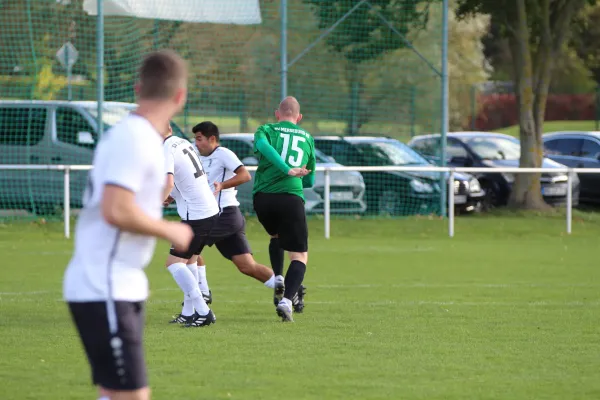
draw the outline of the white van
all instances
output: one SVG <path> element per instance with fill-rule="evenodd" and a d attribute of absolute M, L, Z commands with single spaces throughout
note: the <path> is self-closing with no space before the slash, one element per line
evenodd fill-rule
<path fill-rule="evenodd" d="M 62 165 L 91 165 L 93 158 L 93 152 L 98 139 L 97 119 L 97 101 L 56 101 L 0 100 L 0 164 Z M 52 213 L 63 204 L 63 192 L 64 172 L 48 170 L 0 170 L 0 209 L 23 209 L 40 214 Z M 103 122 L 105 131 L 136 108 L 134 103 L 105 102 L 103 108 Z M 71 207 L 80 207 L 88 171 L 72 171 L 71 176 Z M 184 136 L 180 129 L 172 123 L 174 134 Z"/>

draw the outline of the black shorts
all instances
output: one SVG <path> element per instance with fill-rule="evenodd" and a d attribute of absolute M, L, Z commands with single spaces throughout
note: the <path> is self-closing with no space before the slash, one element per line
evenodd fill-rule
<path fill-rule="evenodd" d="M 215 227 L 218 219 L 218 215 L 215 215 L 208 218 L 197 220 L 184 220 L 180 221 L 191 226 L 194 236 L 187 251 L 178 251 L 171 247 L 170 252 L 171 255 L 188 260 L 195 254 L 199 254 L 208 241 L 209 240 L 209 236 Z"/>
<path fill-rule="evenodd" d="M 204 244 L 195 254 L 200 254 L 203 249 L 204 245 L 215 246 L 224 258 L 231 260 L 233 256 L 251 253 L 251 249 L 245 234 L 246 221 L 239 208 L 235 206 L 231 206 L 223 208 L 207 240 Z"/>
<path fill-rule="evenodd" d="M 115 307 L 117 331 L 114 335 L 110 332 L 106 302 L 68 302 L 69 308 L 87 356 L 91 369 L 93 385 L 98 385 L 106 389 L 121 391 L 136 390 L 148 386 L 142 341 L 144 322 L 144 307 L 142 302 L 124 302 L 116 301 Z"/>
<path fill-rule="evenodd" d="M 259 221 L 270 236 L 278 235 L 281 248 L 288 251 L 297 252 L 308 252 L 308 230 L 307 226 L 304 202 L 302 198 L 296 195 L 279 193 L 263 193 L 259 192 L 254 195 L 254 207 Z"/>

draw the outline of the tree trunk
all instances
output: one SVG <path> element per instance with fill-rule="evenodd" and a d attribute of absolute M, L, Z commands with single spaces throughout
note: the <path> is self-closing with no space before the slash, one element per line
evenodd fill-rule
<path fill-rule="evenodd" d="M 511 39 L 513 58 L 517 102 L 519 110 L 520 139 L 521 143 L 520 167 L 527 168 L 539 168 L 541 164 L 541 159 L 538 155 L 540 148 L 538 137 L 540 134 L 537 128 L 534 113 L 536 99 L 534 89 L 533 68 L 530 49 L 529 34 L 525 5 L 523 0 L 516 0 L 517 6 L 517 15 Z M 510 206 L 529 209 L 543 209 L 548 207 L 543 200 L 541 193 L 540 173 L 532 174 L 516 174 L 509 201 Z"/>
<path fill-rule="evenodd" d="M 348 82 L 349 84 L 349 109 L 347 123 L 346 133 L 350 135 L 358 135 L 359 127 L 358 120 L 359 122 L 360 96 L 360 78 L 358 65 L 351 62 L 349 66 Z"/>
<path fill-rule="evenodd" d="M 583 7 L 583 0 L 570 0 L 552 9 L 550 0 L 542 0 L 540 4 L 541 8 L 541 22 L 535 62 L 534 66 L 532 62 L 529 32 L 527 22 L 527 13 L 524 0 L 516 0 L 517 6 L 517 14 L 515 24 L 512 28 L 511 44 L 519 110 L 519 115 L 521 150 L 520 167 L 538 168 L 542 166 L 543 156 L 543 143 L 542 139 L 544 118 L 554 60 L 562 46 L 571 21 L 576 11 Z M 533 209 L 544 209 L 549 207 L 543 200 L 541 193 L 540 174 L 517 174 L 514 183 L 509 201 L 509 205 L 520 208 Z"/>

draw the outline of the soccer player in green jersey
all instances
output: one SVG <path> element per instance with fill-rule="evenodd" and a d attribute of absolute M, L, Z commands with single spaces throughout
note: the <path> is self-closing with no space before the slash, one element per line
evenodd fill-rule
<path fill-rule="evenodd" d="M 275 290 L 276 311 L 283 321 L 293 322 L 292 311 L 293 301 L 300 289 L 305 275 L 308 253 L 308 232 L 305 212 L 303 188 L 314 186 L 314 172 L 316 163 L 313 137 L 297 125 L 302 118 L 298 101 L 293 97 L 286 97 L 281 103 L 275 113 L 278 122 L 259 127 L 254 136 L 254 150 L 259 159 L 253 190 L 254 209 L 260 222 L 271 237 L 269 252 L 272 266 L 278 282 L 284 281 L 284 290 Z M 284 279 L 283 274 L 284 250 L 288 251 L 291 262 Z"/>

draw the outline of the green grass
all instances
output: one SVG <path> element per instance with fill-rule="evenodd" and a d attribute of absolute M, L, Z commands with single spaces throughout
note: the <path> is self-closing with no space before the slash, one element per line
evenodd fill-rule
<path fill-rule="evenodd" d="M 596 131 L 596 121 L 548 121 L 544 123 L 544 133 L 547 133 L 557 131 Z M 519 135 L 519 125 L 509 127 L 497 130 L 495 131 L 518 137 Z"/>
<path fill-rule="evenodd" d="M 309 289 L 305 314 L 297 315 L 295 324 L 281 324 L 274 314 L 270 291 L 236 271 L 211 248 L 206 254 L 217 324 L 206 329 L 184 330 L 166 323 L 178 309 L 181 295 L 162 264 L 168 247 L 161 243 L 148 270 L 152 291 L 148 306 L 145 345 L 154 399 L 561 399 L 596 399 L 600 397 L 600 274 L 596 251 L 600 229 L 600 216 L 576 213 L 572 236 L 565 235 L 563 215 L 502 214 L 457 219 L 455 239 L 447 238 L 446 221 L 426 217 L 395 220 L 332 220 L 332 240 L 323 240 L 322 220 L 311 220 L 310 262 L 305 282 Z M 95 399 L 84 355 L 61 299 L 61 278 L 72 249 L 72 241 L 63 239 L 61 224 L 20 223 L 0 226 L 0 336 L 2 340 L 0 371 L 3 399 Z M 268 263 L 267 238 L 254 219 L 248 220 L 248 234 L 258 260 Z"/>

